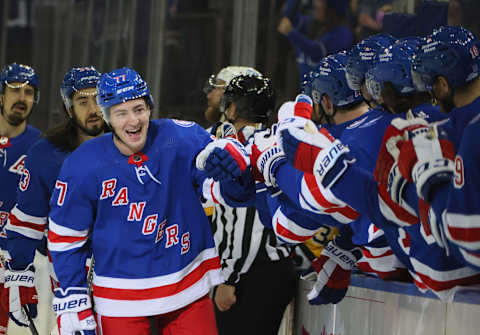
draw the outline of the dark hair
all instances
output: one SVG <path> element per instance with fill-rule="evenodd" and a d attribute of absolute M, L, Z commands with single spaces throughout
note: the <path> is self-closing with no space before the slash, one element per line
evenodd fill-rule
<path fill-rule="evenodd" d="M 77 137 L 76 127 L 71 119 L 59 126 L 49 129 L 45 133 L 45 138 L 55 146 L 63 151 L 74 151 L 79 145 Z"/>
<path fill-rule="evenodd" d="M 402 94 L 398 92 L 390 82 L 385 82 L 381 95 L 383 99 L 385 104 L 392 109 L 394 114 L 404 113 L 413 108 L 423 103 L 429 102 L 431 99 L 427 92 L 415 92 L 407 94 Z"/>
<path fill-rule="evenodd" d="M 45 133 L 44 137 L 56 147 L 63 151 L 67 151 L 71 152 L 75 150 L 80 144 L 77 137 L 77 130 L 79 129 L 75 124 L 73 119 L 69 118 L 68 120 L 59 126 L 49 129 Z M 111 130 L 105 121 L 103 127 L 104 132 L 108 132 Z"/>

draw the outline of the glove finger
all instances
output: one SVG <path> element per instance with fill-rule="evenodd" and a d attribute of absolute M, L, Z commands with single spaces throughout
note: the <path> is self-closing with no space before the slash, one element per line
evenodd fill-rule
<path fill-rule="evenodd" d="M 16 311 L 14 312 L 10 312 L 9 315 L 11 320 L 15 322 L 18 326 L 24 327 L 28 327 L 29 322 L 28 321 L 28 320 L 24 314 L 23 311 Z"/>

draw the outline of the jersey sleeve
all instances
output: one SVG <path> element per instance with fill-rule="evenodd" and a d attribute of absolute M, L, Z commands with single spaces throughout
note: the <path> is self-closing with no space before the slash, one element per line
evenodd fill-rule
<path fill-rule="evenodd" d="M 6 227 L 7 239 L 7 249 L 12 258 L 11 265 L 17 269 L 25 268 L 29 263 L 33 262 L 36 248 L 44 236 L 44 232 L 47 225 L 47 218 L 49 210 L 49 202 L 51 189 L 53 186 L 53 182 L 49 181 L 46 172 L 49 162 L 44 162 L 41 151 L 35 146 L 28 152 L 22 177 L 17 190 L 17 203 L 10 213 L 8 222 Z"/>
<path fill-rule="evenodd" d="M 48 246 L 52 257 L 53 265 L 62 289 L 70 287 L 86 287 L 86 279 L 84 267 L 89 251 L 87 243 L 95 217 L 98 195 L 93 168 L 82 170 L 82 156 L 73 154 L 65 161 L 55 185 L 50 203 L 51 210 L 49 218 Z"/>
<path fill-rule="evenodd" d="M 285 163 L 278 168 L 276 175 L 276 179 L 280 189 L 286 194 L 295 205 L 304 210 L 318 214 L 327 214 L 340 223 L 347 224 L 352 222 L 359 218 L 359 214 L 337 197 L 329 190 L 323 188 L 317 184 L 315 177 L 311 174 L 305 174 L 297 170 L 289 164 Z"/>
<path fill-rule="evenodd" d="M 478 191 L 480 188 L 480 173 L 478 166 L 480 159 L 480 151 L 478 148 L 477 135 L 480 130 L 480 122 L 475 120 L 465 128 L 455 161 L 455 172 L 454 177 L 449 186 L 441 189 L 435 194 L 435 198 L 432 204 L 436 220 L 442 223 L 437 225 L 443 230 L 448 240 L 458 246 L 461 254 L 465 261 L 475 267 L 480 269 L 480 209 L 478 205 L 480 198 Z"/>

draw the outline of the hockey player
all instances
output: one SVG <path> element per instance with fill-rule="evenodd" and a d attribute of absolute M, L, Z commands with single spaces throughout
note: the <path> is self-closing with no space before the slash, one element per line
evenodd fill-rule
<path fill-rule="evenodd" d="M 476 37 L 466 29 L 455 27 L 442 27 L 433 34 L 418 51 L 412 69 L 417 87 L 431 92 L 438 100 L 443 109 L 448 110 L 452 108 L 448 122 L 430 129 L 422 125 L 416 125 L 416 130 L 404 129 L 409 136 L 408 141 L 401 141 L 399 156 L 397 158 L 400 171 L 404 178 L 414 181 L 417 195 L 427 204 L 422 222 L 425 230 L 433 236 L 436 244 L 476 269 L 480 268 L 480 254 L 478 246 L 478 220 L 476 220 L 477 206 L 476 195 L 477 189 L 478 151 L 475 144 L 476 131 L 478 131 L 478 121 L 480 73 L 478 69 L 480 64 L 479 51 L 480 43 Z M 454 160 L 454 152 L 458 153 Z"/>
<path fill-rule="evenodd" d="M 211 125 L 215 125 L 221 119 L 220 102 L 225 89 L 233 78 L 240 75 L 252 75 L 259 76 L 262 74 L 252 67 L 238 66 L 227 66 L 229 67 L 222 68 L 217 75 L 212 74 L 208 79 L 203 90 L 207 98 L 207 108 L 204 114 L 205 118 Z"/>
<path fill-rule="evenodd" d="M 391 116 L 380 109 L 376 110 L 369 110 L 358 91 L 351 90 L 346 83 L 345 72 L 346 56 L 341 53 L 325 58 L 318 69 L 318 73 L 312 84 L 312 97 L 322 100 L 318 102 L 328 115 L 333 115 L 333 120 L 345 129 L 340 134 L 347 134 L 351 145 L 356 146 L 359 157 L 362 157 L 362 168 L 372 172 L 375 165 L 375 160 L 383 130 L 390 123 L 382 120 Z M 385 278 L 397 277 L 398 268 L 402 267 L 392 254 L 381 231 L 373 226 L 368 218 L 359 218 L 356 212 L 344 205 L 337 204 L 337 208 L 332 210 L 326 218 L 319 215 L 315 223 L 309 224 L 302 220 L 291 220 L 300 214 L 285 206 L 277 211 L 274 217 L 274 228 L 281 239 L 291 243 L 297 243 L 311 236 L 309 231 L 314 232 L 322 223 L 331 222 L 334 226 L 349 222 L 355 233 L 349 232 L 344 228 L 341 233 L 343 241 L 336 237 L 336 244 L 344 247 L 343 253 L 350 255 L 349 269 L 360 257 L 354 257 L 350 250 L 355 250 L 351 240 L 345 241 L 353 236 L 353 240 L 356 244 L 365 245 L 370 244 L 371 249 L 365 253 L 369 258 L 362 260 L 363 269 L 377 274 Z M 348 286 L 350 271 L 343 271 L 339 270 L 326 276 L 318 275 L 319 281 L 316 286 L 323 288 L 311 292 L 309 298 L 312 303 L 337 303 L 342 299 Z M 290 180 L 295 179 L 295 170 L 282 175 L 287 179 L 277 178 L 278 184 L 282 190 L 288 192 Z M 330 262 L 325 263 L 326 269 L 335 264 L 343 264 L 332 260 L 332 254 L 325 251 L 329 256 L 321 257 L 317 264 L 329 258 Z M 328 270 L 322 271 L 324 263 L 316 268 L 324 274 Z M 298 96 L 296 104 L 305 104 Z M 333 289 L 329 289 L 323 285 L 329 286 L 335 283 Z M 305 177 L 306 187 L 311 181 Z M 308 200 L 303 203 L 298 203 L 299 207 L 306 204 Z M 297 199 L 297 195 L 293 193 L 292 198 Z M 279 167 L 279 171 L 289 167 Z M 363 136 L 356 136 L 360 132 Z"/>
<path fill-rule="evenodd" d="M 214 293 L 215 311 L 219 334 L 277 334 L 285 309 L 295 294 L 296 276 L 290 256 L 290 249 L 284 245 L 279 245 L 272 230 L 266 228 L 261 222 L 271 222 L 271 217 L 265 202 L 268 193 L 264 183 L 256 183 L 256 204 L 247 208 L 235 208 L 217 204 L 213 220 L 213 228 L 215 241 L 221 257 L 222 273 L 225 283 L 218 285 Z M 264 126 L 273 114 L 275 105 L 275 94 L 271 81 L 267 78 L 248 75 L 241 75 L 232 79 L 223 94 L 221 106 L 226 118 L 233 126 L 238 137 L 246 143 L 254 131 Z M 241 324 L 237 320 L 249 320 Z M 273 282 L 270 278 L 276 278 Z"/>
<path fill-rule="evenodd" d="M 34 107 L 39 101 L 39 78 L 34 69 L 26 65 L 13 63 L 3 68 L 0 74 L 0 104 L 1 108 L 0 119 L 0 178 L 1 182 L 0 193 L 0 227 L 2 232 L 0 238 L 0 247 L 5 251 L 5 236 L 4 229 L 10 212 L 16 201 L 16 190 L 23 172 L 27 151 L 38 139 L 40 132 L 35 128 L 26 123 Z M 8 311 L 0 310 L 0 334 L 6 334 L 8 321 Z M 36 317 L 36 310 L 31 310 L 31 316 Z M 3 291 L 3 273 L 2 282 L 0 290 Z M 1 272 L 5 271 L 2 266 Z"/>
<path fill-rule="evenodd" d="M 287 128 L 280 131 L 282 144 L 287 156 L 294 165 L 304 171 L 313 174 L 313 180 L 315 184 L 308 187 L 308 191 L 320 194 L 330 201 L 344 201 L 363 214 L 367 216 L 381 228 L 386 229 L 394 223 L 411 220 L 419 220 L 416 216 L 406 211 L 385 202 L 384 197 L 378 197 L 377 186 L 371 175 L 353 164 L 356 160 L 350 155 L 350 150 L 339 141 L 333 138 L 324 130 L 311 134 L 298 128 Z M 387 236 L 396 236 L 396 238 L 389 238 L 390 246 L 408 268 L 414 278 L 415 282 L 420 289 L 430 289 L 441 298 L 447 300 L 452 299 L 459 285 L 466 285 L 478 283 L 480 279 L 478 272 L 468 269 L 453 258 L 424 238 L 424 232 L 415 225 L 416 229 L 407 230 L 399 228 L 396 232 L 392 230 L 385 230 Z M 308 202 L 318 210 L 328 212 L 330 205 L 326 206 L 317 200 Z M 309 168 L 302 161 L 312 162 Z M 352 188 L 359 191 L 352 193 Z"/>
<path fill-rule="evenodd" d="M 28 322 L 21 310 L 23 304 L 35 302 L 34 297 L 37 293 L 33 284 L 35 271 L 33 265 L 36 247 L 43 237 L 47 224 L 47 217 L 50 209 L 49 202 L 52 193 L 55 187 L 55 182 L 64 159 L 82 143 L 103 133 L 105 126 L 100 109 L 96 102 L 97 92 L 96 88 L 100 75 L 94 67 L 71 68 L 65 75 L 60 90 L 68 120 L 65 124 L 47 131 L 46 136 L 31 147 L 27 154 L 23 171 L 23 177 L 18 189 L 16 206 L 12 209 L 6 229 L 7 235 L 7 249 L 12 259 L 7 264 L 5 275 L 7 289 L 2 292 L 2 303 L 6 304 L 5 308 L 9 310 L 12 320 L 21 326 L 27 326 Z M 50 264 L 50 275 L 53 287 L 58 287 L 58 281 Z M 20 280 L 20 278 L 29 278 L 29 280 Z"/>
<path fill-rule="evenodd" d="M 369 93 L 366 86 L 365 77 L 368 70 L 372 67 L 380 52 L 384 49 L 395 43 L 396 40 L 391 36 L 387 34 L 378 34 L 369 37 L 356 44 L 347 52 L 348 60 L 346 66 L 346 76 L 349 87 L 353 90 L 360 91 L 364 99 L 371 108 L 375 109 L 378 104 Z"/>
<path fill-rule="evenodd" d="M 217 334 L 212 304 L 207 294 L 212 286 L 221 283 L 220 265 L 209 224 L 200 202 L 200 196 L 212 196 L 231 205 L 242 205 L 255 194 L 250 176 L 249 161 L 243 147 L 234 140 L 224 139 L 213 142 L 209 134 L 199 126 L 191 122 L 166 119 L 149 121 L 153 104 L 148 84 L 131 68 L 122 68 L 102 75 L 99 82 L 97 100 L 105 119 L 112 128 L 112 133 L 85 142 L 64 161 L 50 202 L 49 231 L 48 239 L 54 267 L 61 286 L 55 290 L 54 308 L 62 335 L 82 331 L 86 334 L 93 334 L 96 324 L 94 319 L 83 265 L 87 256 L 86 243 L 90 240 L 95 263 L 92 288 L 98 324 L 102 334 L 150 334 L 149 318 L 159 327 L 159 334 Z M 205 187 L 207 173 L 219 182 L 209 188 Z M 210 169 L 214 161 L 217 170 Z M 196 166 L 206 170 L 201 172 Z"/>

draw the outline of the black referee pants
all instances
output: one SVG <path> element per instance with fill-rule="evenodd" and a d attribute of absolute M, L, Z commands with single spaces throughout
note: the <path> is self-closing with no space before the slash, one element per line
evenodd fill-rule
<path fill-rule="evenodd" d="M 296 293 L 297 277 L 292 261 L 288 258 L 280 261 L 260 263 L 254 263 L 248 272 L 242 275 L 240 281 L 236 284 L 236 288 L 235 292 L 237 301 L 228 311 L 220 312 L 214 302 L 215 314 L 219 335 L 257 335 L 277 335 L 278 331 L 285 309 Z"/>

